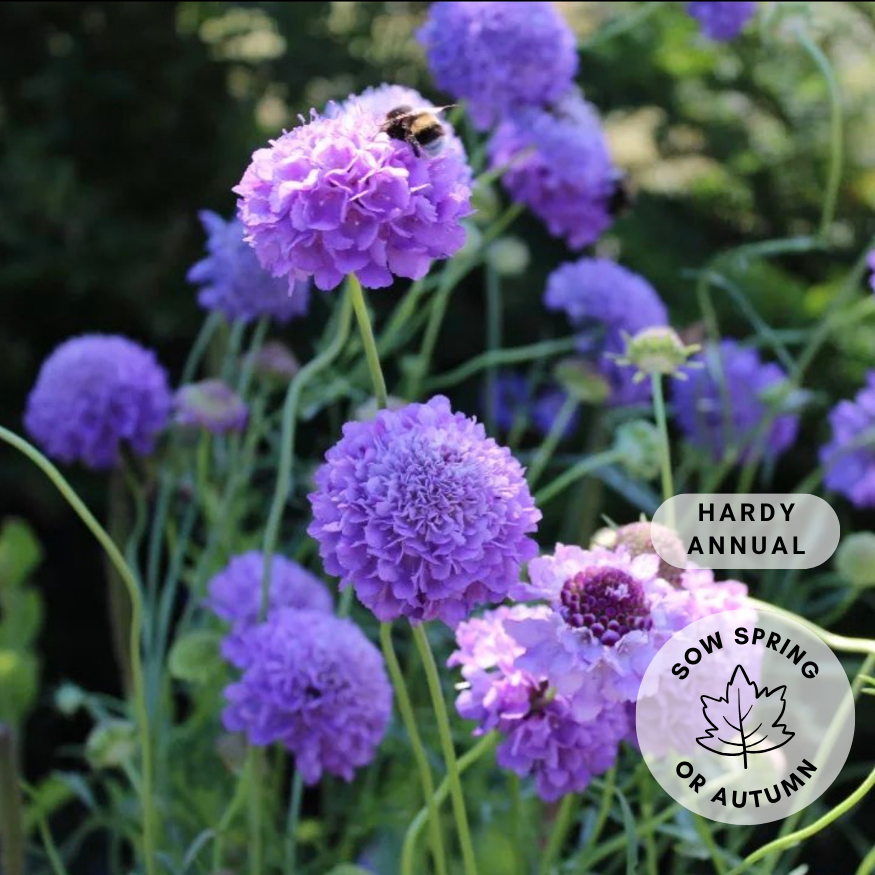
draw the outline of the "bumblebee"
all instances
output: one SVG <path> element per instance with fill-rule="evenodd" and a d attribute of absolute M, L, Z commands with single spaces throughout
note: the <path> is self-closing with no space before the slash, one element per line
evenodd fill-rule
<path fill-rule="evenodd" d="M 428 155 L 435 155 L 441 150 L 445 129 L 435 114 L 450 108 L 454 105 L 438 107 L 433 110 L 418 110 L 406 105 L 401 105 L 389 111 L 380 129 L 391 138 L 408 143 L 418 158 L 424 150 Z"/>

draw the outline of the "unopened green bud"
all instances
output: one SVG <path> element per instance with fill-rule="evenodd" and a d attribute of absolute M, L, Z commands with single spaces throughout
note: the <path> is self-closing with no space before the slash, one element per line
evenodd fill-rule
<path fill-rule="evenodd" d="M 842 577 L 854 586 L 861 589 L 875 586 L 875 533 L 869 532 L 856 532 L 843 538 L 837 550 L 835 558 L 835 566 Z"/>
<path fill-rule="evenodd" d="M 252 362 L 255 373 L 265 379 L 282 383 L 287 383 L 300 371 L 300 364 L 292 351 L 284 343 L 277 341 L 268 341 L 252 357 Z"/>
<path fill-rule="evenodd" d="M 113 719 L 97 724 L 90 733 L 86 743 L 86 757 L 91 765 L 97 769 L 118 767 L 131 761 L 136 754 L 137 746 L 135 728 L 129 721 Z"/>
<path fill-rule="evenodd" d="M 674 330 L 666 326 L 658 326 L 642 330 L 633 337 L 626 336 L 626 350 L 622 357 L 617 358 L 617 363 L 637 368 L 633 380 L 639 382 L 649 375 L 673 376 L 680 379 L 687 379 L 680 369 L 686 365 L 690 356 L 699 351 L 700 347 L 696 344 L 686 345 Z"/>
<path fill-rule="evenodd" d="M 569 357 L 558 362 L 554 369 L 554 376 L 570 396 L 584 403 L 596 405 L 604 403 L 610 395 L 611 389 L 609 382 L 596 368 L 592 363 L 585 359 L 577 357 Z"/>
<path fill-rule="evenodd" d="M 486 262 L 501 276 L 511 277 L 523 275 L 530 263 L 530 251 L 526 243 L 518 237 L 506 236 L 500 238 L 488 247 L 485 253 Z"/>
<path fill-rule="evenodd" d="M 59 687 L 55 693 L 55 705 L 60 712 L 64 715 L 70 717 L 74 716 L 85 704 L 86 698 L 84 691 L 76 685 L 71 683 L 64 683 Z"/>
<path fill-rule="evenodd" d="M 618 463 L 632 476 L 645 482 L 656 478 L 660 470 L 660 439 L 658 430 L 654 424 L 646 420 L 634 420 L 620 425 L 617 430 L 613 448 L 620 457 Z"/>

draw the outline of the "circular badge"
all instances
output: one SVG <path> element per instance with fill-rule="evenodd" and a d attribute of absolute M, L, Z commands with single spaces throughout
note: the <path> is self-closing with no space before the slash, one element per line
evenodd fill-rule
<path fill-rule="evenodd" d="M 650 664 L 642 682 L 636 708 L 637 739 L 644 758 L 657 781 L 679 804 L 709 819 L 735 825 L 761 824 L 787 817 L 813 802 L 832 784 L 846 760 L 853 737 L 855 722 L 853 695 L 844 669 L 832 650 L 804 626 L 777 614 L 748 608 L 714 614 L 694 622 L 669 639 Z"/>

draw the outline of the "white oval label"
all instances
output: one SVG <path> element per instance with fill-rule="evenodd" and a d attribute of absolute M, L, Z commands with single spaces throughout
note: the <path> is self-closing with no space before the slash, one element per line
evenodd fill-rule
<path fill-rule="evenodd" d="M 766 494 L 680 494 L 666 501 L 655 512 L 653 522 L 676 530 L 682 542 L 687 560 L 712 569 L 805 569 L 820 565 L 830 557 L 838 546 L 840 535 L 839 520 L 833 508 L 818 496 L 807 494 Z M 663 555 L 658 540 L 654 538 L 654 548 L 664 560 L 678 564 L 676 554 Z"/>
<path fill-rule="evenodd" d="M 837 657 L 814 633 L 802 625 L 772 612 L 743 609 L 706 616 L 675 634 L 659 651 L 644 675 L 636 707 L 636 737 L 648 767 L 665 790 L 687 809 L 718 822 L 752 826 L 784 818 L 810 804 L 832 784 L 846 761 L 855 729 L 854 699 L 848 679 Z"/>

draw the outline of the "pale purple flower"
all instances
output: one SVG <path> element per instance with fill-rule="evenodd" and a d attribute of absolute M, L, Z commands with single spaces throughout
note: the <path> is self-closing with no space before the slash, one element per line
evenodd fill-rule
<path fill-rule="evenodd" d="M 265 563 L 262 552 L 255 550 L 233 557 L 209 582 L 205 606 L 231 626 L 222 644 L 222 654 L 230 662 L 239 667 L 244 667 L 249 652 L 244 636 L 257 622 L 261 606 L 262 584 Z M 273 555 L 271 565 L 268 604 L 268 613 L 283 608 L 309 609 L 330 613 L 333 608 L 333 601 L 324 583 L 297 563 L 280 555 Z"/>
<path fill-rule="evenodd" d="M 248 420 L 248 407 L 241 397 L 221 379 L 208 379 L 185 385 L 178 389 L 174 397 L 174 423 L 185 428 L 202 428 L 214 434 L 244 431 Z"/>
<path fill-rule="evenodd" d="M 869 267 L 872 272 L 869 280 L 870 286 L 875 293 L 875 249 L 869 253 L 867 261 Z"/>
<path fill-rule="evenodd" d="M 158 435 L 167 425 L 171 407 L 171 397 L 166 374 L 151 351 L 121 336 L 89 334 L 67 340 L 55 349 L 42 365 L 36 382 L 28 398 L 24 422 L 26 429 L 48 456 L 65 463 L 80 461 L 91 469 L 104 470 L 114 468 L 120 463 L 120 451 L 123 446 L 142 457 L 152 452 Z"/>
<path fill-rule="evenodd" d="M 631 729 L 626 709 L 621 705 L 606 708 L 594 722 L 575 719 L 570 700 L 552 690 L 550 680 L 520 668 L 517 661 L 526 652 L 507 631 L 506 621 L 544 620 L 549 617 L 550 607 L 517 605 L 488 612 L 482 617 L 461 622 L 456 630 L 458 648 L 451 656 L 448 665 L 460 665 L 466 683 L 457 700 L 457 709 L 462 717 L 479 723 L 474 735 L 496 730 L 504 737 L 497 750 L 498 764 L 523 776 L 534 776 L 539 796 L 547 801 L 553 801 L 568 793 L 583 791 L 593 776 L 603 773 L 615 763 L 620 742 L 629 735 Z"/>
<path fill-rule="evenodd" d="M 295 755 L 295 766 L 309 786 L 318 782 L 324 772 L 351 781 L 357 768 L 370 764 L 387 728 L 391 712 L 392 692 L 381 653 L 354 623 L 321 611 L 281 608 L 270 613 L 266 622 L 247 631 L 244 642 L 249 651 L 242 677 L 224 691 L 228 704 L 222 716 L 226 731 L 245 732 L 251 745 L 264 746 L 279 742 Z"/>
<path fill-rule="evenodd" d="M 728 41 L 737 37 L 748 22 L 756 13 L 757 3 L 752 0 L 697 0 L 687 3 L 687 12 L 698 21 L 703 34 L 710 39 L 717 41 Z"/>
<path fill-rule="evenodd" d="M 434 155 L 422 152 L 418 157 L 410 145 L 379 132 L 386 115 L 381 104 L 395 101 L 399 92 L 389 85 L 329 109 L 329 117 L 316 115 L 257 151 L 237 188 L 239 214 L 260 263 L 275 277 L 287 277 L 290 286 L 311 275 L 318 289 L 335 289 L 347 274 L 354 274 L 365 288 L 389 287 L 394 277 L 423 278 L 434 259 L 448 258 L 464 246 L 465 232 L 461 219 L 470 214 L 471 174 L 460 145 L 451 132 L 445 138 L 447 147 Z M 430 108 L 428 101 L 406 88 L 402 93 L 419 108 Z"/>
<path fill-rule="evenodd" d="M 513 200 L 526 206 L 543 221 L 551 235 L 564 239 L 569 247 L 576 250 L 595 242 L 613 222 L 611 203 L 620 177 L 612 161 L 597 111 L 574 90 L 548 108 L 523 107 L 506 116 L 498 126 L 488 144 L 491 169 L 502 169 L 502 183 Z"/>
<path fill-rule="evenodd" d="M 548 309 L 564 312 L 577 332 L 579 352 L 593 358 L 597 366 L 611 384 L 611 403 L 617 405 L 647 402 L 651 396 L 648 382 L 633 383 L 634 369 L 620 365 L 614 359 L 625 351 L 625 335 L 634 335 L 646 328 L 666 325 L 668 320 L 667 310 L 657 291 L 641 276 L 610 260 L 589 257 L 562 264 L 549 275 L 543 301 Z"/>
<path fill-rule="evenodd" d="M 511 371 L 499 372 L 495 384 L 495 424 L 501 431 L 510 432 L 519 418 L 527 417 L 532 427 L 542 435 L 547 435 L 567 398 L 566 392 L 557 387 L 549 387 L 534 393 L 531 381 L 523 374 Z M 574 432 L 579 422 L 579 413 L 576 411 L 561 437 L 566 438 Z"/>
<path fill-rule="evenodd" d="M 479 130 L 487 129 L 512 110 L 528 105 L 543 106 L 556 100 L 571 86 L 577 71 L 578 60 L 575 36 L 554 5 L 548 2 L 436 2 L 430 6 L 428 19 L 417 35 L 426 50 L 429 67 L 439 87 L 458 100 L 464 100 L 472 120 Z"/>
<path fill-rule="evenodd" d="M 857 508 L 875 507 L 875 371 L 868 371 L 866 384 L 857 394 L 853 400 L 842 400 L 830 411 L 829 418 L 832 434 L 830 441 L 820 449 L 820 462 L 826 469 L 824 483 L 827 488 L 841 493 Z"/>
<path fill-rule="evenodd" d="M 291 291 L 286 280 L 272 276 L 262 268 L 254 251 L 244 240 L 244 227 L 238 219 L 224 220 L 214 212 L 202 211 L 198 215 L 207 234 L 207 257 L 198 262 L 188 271 L 187 278 L 189 282 L 200 287 L 198 301 L 205 309 L 222 313 L 229 321 L 249 322 L 262 317 L 268 317 L 283 324 L 294 317 L 306 314 L 309 305 L 310 289 L 308 282 L 299 282 Z"/>
<path fill-rule="evenodd" d="M 724 339 L 719 347 L 708 346 L 690 361 L 702 363 L 705 367 L 687 370 L 688 380 L 673 382 L 672 390 L 675 419 L 691 444 L 708 452 L 714 459 L 721 459 L 729 447 L 736 447 L 741 461 L 746 461 L 754 454 L 775 459 L 795 442 L 798 429 L 799 416 L 788 412 L 780 413 L 766 429 L 763 425 L 773 406 L 780 410 L 788 378 L 780 366 L 774 363 L 763 363 L 755 349 L 742 347 L 734 340 Z"/>
<path fill-rule="evenodd" d="M 576 720 L 595 720 L 606 708 L 635 701 L 645 672 L 655 654 L 672 634 L 704 615 L 738 605 L 747 591 L 739 584 L 714 584 L 712 572 L 694 567 L 684 572 L 680 586 L 658 577 L 661 561 L 656 554 L 642 553 L 634 557 L 624 546 L 612 551 L 597 547 L 589 550 L 559 544 L 554 553 L 531 561 L 528 567 L 530 583 L 517 586 L 512 597 L 545 599 L 551 607 L 549 614 L 507 621 L 507 630 L 526 651 L 515 662 L 519 668 L 547 678 L 559 694 L 568 697 Z"/>
<path fill-rule="evenodd" d="M 476 604 L 502 601 L 519 574 L 520 566 L 535 555 L 537 546 L 530 536 L 540 519 L 520 466 L 509 450 L 498 445 L 475 420 L 452 411 L 448 399 L 438 395 L 425 404 L 410 404 L 397 410 L 383 410 L 371 421 L 346 423 L 341 440 L 327 452 L 325 464 L 315 473 L 316 491 L 310 495 L 314 518 L 307 532 L 318 541 L 326 572 L 341 577 L 341 587 L 353 586 L 360 601 L 384 622 L 404 615 L 414 622 L 439 618 L 452 626 L 465 617 Z"/>

